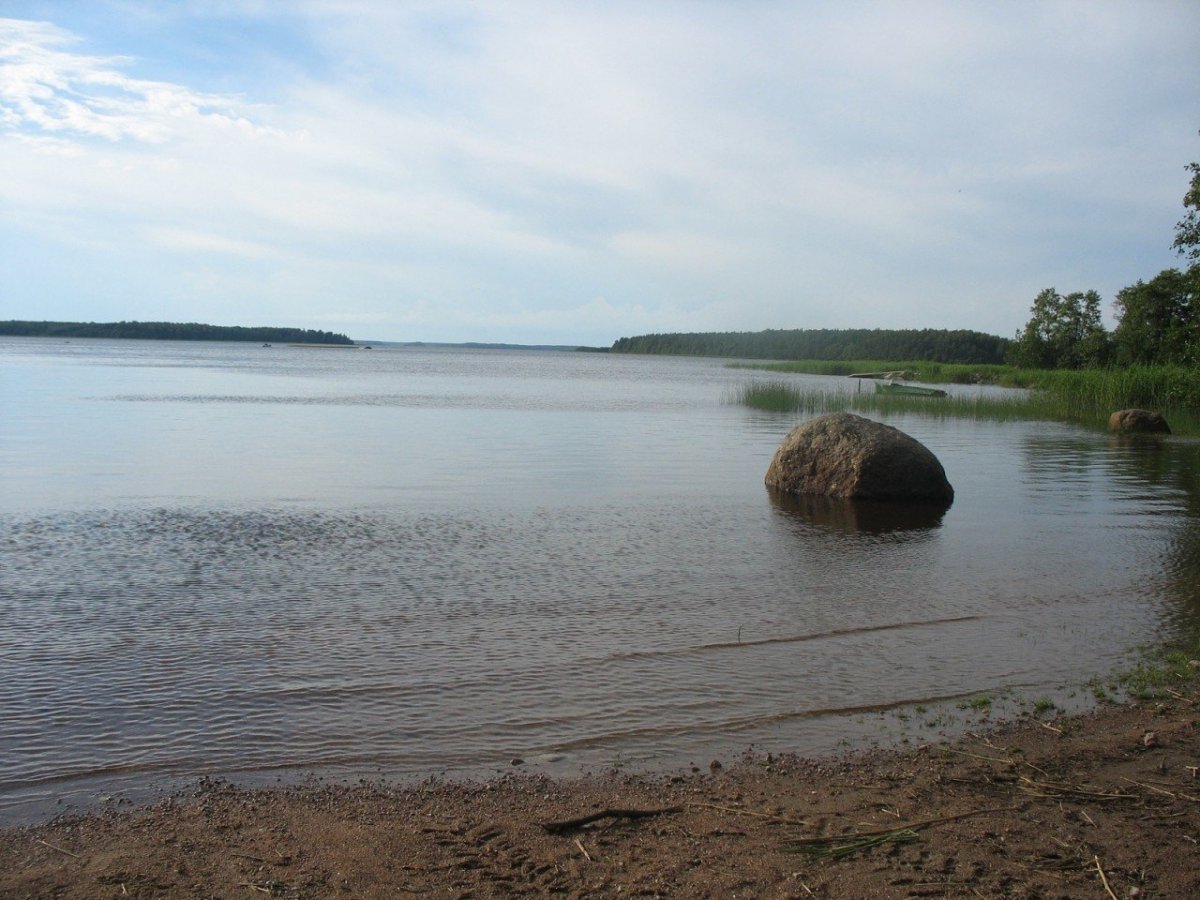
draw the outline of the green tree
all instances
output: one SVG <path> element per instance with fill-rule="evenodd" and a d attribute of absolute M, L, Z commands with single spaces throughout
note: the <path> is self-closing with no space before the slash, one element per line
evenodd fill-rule
<path fill-rule="evenodd" d="M 1192 284 L 1193 293 L 1200 293 L 1200 162 L 1187 163 L 1187 169 L 1192 175 L 1192 184 L 1188 185 L 1188 192 L 1183 194 L 1183 208 L 1188 211 L 1175 226 L 1175 241 L 1173 245 L 1181 256 L 1192 264 L 1186 273 Z"/>
<path fill-rule="evenodd" d="M 1124 364 L 1153 363 L 1188 365 L 1200 365 L 1200 287 L 1195 276 L 1198 267 L 1193 267 L 1192 272 L 1184 273 L 1176 269 L 1165 270 L 1148 283 L 1140 281 L 1118 293 L 1115 303 L 1119 323 L 1113 335 L 1118 361 Z"/>
<path fill-rule="evenodd" d="M 1176 226 L 1176 237 L 1172 246 L 1195 266 L 1200 264 L 1200 163 L 1194 162 L 1185 167 L 1192 173 L 1190 185 L 1183 199 L 1183 204 L 1187 210 L 1185 216 Z"/>
<path fill-rule="evenodd" d="M 1046 288 L 1036 297 L 1031 308 L 1031 317 L 1009 348 L 1008 360 L 1014 365 L 1031 368 L 1080 368 L 1106 364 L 1110 354 L 1110 341 L 1102 323 L 1099 294 L 1093 290 L 1062 295 L 1053 288 Z"/>

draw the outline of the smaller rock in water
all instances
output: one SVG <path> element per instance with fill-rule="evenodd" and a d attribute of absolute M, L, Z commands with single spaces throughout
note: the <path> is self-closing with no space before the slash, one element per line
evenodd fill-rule
<path fill-rule="evenodd" d="M 1118 433 L 1135 434 L 1171 434 L 1170 428 L 1164 417 L 1159 413 L 1142 409 L 1127 409 L 1114 412 L 1110 417 L 1108 425 L 1110 431 Z"/>
<path fill-rule="evenodd" d="M 813 494 L 862 500 L 896 501 L 948 505 L 953 501 L 954 493 L 941 464 L 930 450 L 915 439 L 893 427 L 848 413 L 836 413 L 815 418 L 799 425 L 788 434 L 774 456 L 765 479 L 768 487 L 791 494 Z"/>

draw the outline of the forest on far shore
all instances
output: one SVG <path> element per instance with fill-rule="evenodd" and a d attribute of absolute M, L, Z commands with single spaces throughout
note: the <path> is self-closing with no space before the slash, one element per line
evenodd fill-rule
<path fill-rule="evenodd" d="M 612 346 L 612 352 L 734 357 L 748 359 L 798 360 L 924 360 L 943 363 L 998 364 L 1004 363 L 1009 339 L 969 330 L 907 329 L 791 329 L 750 332 L 652 334 L 618 339 Z"/>
<path fill-rule="evenodd" d="M 353 345 L 353 341 L 343 334 L 307 329 L 275 327 L 218 326 L 194 323 L 142 322 L 90 323 L 9 320 L 0 322 L 0 335 L 43 337 L 122 338 L 164 340 L 272 342 L 341 345 Z"/>
<path fill-rule="evenodd" d="M 1012 340 L 973 331 L 856 329 L 834 330 L 770 330 L 761 332 L 652 334 L 616 340 L 612 352 L 675 354 L 816 362 L 859 360 L 971 364 L 1004 364 L 1029 370 L 1107 370 L 1134 367 L 1180 367 L 1194 371 L 1200 366 L 1200 161 L 1185 165 L 1192 178 L 1182 200 L 1186 215 L 1177 223 L 1173 248 L 1188 261 L 1187 269 L 1165 269 L 1148 281 L 1141 280 L 1118 291 L 1113 304 L 1118 326 L 1110 332 L 1103 325 L 1100 294 L 1094 290 L 1061 293 L 1051 286 L 1035 297 L 1029 321 Z"/>

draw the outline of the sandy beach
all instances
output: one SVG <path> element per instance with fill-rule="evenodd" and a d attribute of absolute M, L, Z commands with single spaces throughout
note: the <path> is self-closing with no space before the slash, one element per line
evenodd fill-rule
<path fill-rule="evenodd" d="M 561 780 L 515 774 L 484 783 L 428 782 L 412 787 L 322 784 L 254 790 L 209 780 L 154 803 L 59 819 L 43 826 L 9 829 L 0 836 L 0 896 L 7 898 L 204 897 L 490 898 L 518 895 L 580 897 L 1200 897 L 1200 695 L 1194 683 L 1157 701 L 1106 707 L 1086 716 L 1013 722 L 970 733 L 956 742 L 822 759 L 771 757 L 712 762 L 698 772 L 650 777 L 609 774 Z"/>

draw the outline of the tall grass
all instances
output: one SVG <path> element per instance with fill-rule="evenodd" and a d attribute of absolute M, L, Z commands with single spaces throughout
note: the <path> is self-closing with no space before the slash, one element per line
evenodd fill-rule
<path fill-rule="evenodd" d="M 767 363 L 731 363 L 730 368 L 743 368 L 785 373 L 796 373 L 835 376 L 844 376 L 864 372 L 884 372 L 903 371 L 910 374 L 914 380 L 939 383 L 976 384 L 983 383 L 1010 386 L 1024 386 L 1015 374 L 1025 372 L 1003 365 L 981 364 L 957 364 L 915 361 L 850 360 L 846 361 L 811 360 Z"/>
<path fill-rule="evenodd" d="M 874 390 L 852 393 L 807 388 L 783 381 L 763 381 L 741 386 L 737 398 L 742 404 L 759 409 L 781 412 L 813 414 L 844 411 L 885 413 L 894 412 L 918 412 L 932 416 L 998 420 L 1031 419 L 1030 399 L 1023 396 L 1004 397 L 958 396 L 935 398 L 882 394 L 876 394 Z"/>
<path fill-rule="evenodd" d="M 1164 414 L 1174 433 L 1200 436 L 1200 370 L 1164 366 L 1116 368 L 1100 370 L 1022 370 L 1005 367 L 970 367 L 957 365 L 860 361 L 835 365 L 857 371 L 883 371 L 904 369 L 915 373 L 915 380 L 933 383 L 986 381 L 1030 388 L 1027 394 L 1006 397 L 962 395 L 941 399 L 874 394 L 873 390 L 851 393 L 813 389 L 778 379 L 743 386 L 738 400 L 758 409 L 813 413 L 845 410 L 883 412 L 919 411 L 928 415 L 1000 420 L 1024 419 L 1065 421 L 1103 428 L 1112 412 L 1127 408 L 1145 408 Z M 794 362 L 772 370 L 801 371 Z M 828 370 L 818 374 L 839 374 Z"/>
<path fill-rule="evenodd" d="M 1105 423 L 1112 411 L 1125 408 L 1144 408 L 1162 413 L 1176 430 L 1200 425 L 1200 371 L 1177 367 L 1143 366 L 1100 370 L 1061 370 L 1038 372 L 1033 386 L 1036 391 L 1048 395 L 1073 419 L 1096 424 Z"/>

